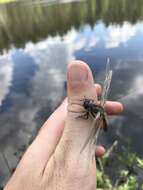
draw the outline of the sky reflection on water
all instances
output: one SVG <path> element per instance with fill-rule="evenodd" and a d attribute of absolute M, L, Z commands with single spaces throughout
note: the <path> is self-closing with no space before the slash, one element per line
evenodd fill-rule
<path fill-rule="evenodd" d="M 14 43 L 8 51 L 4 51 L 0 58 L 0 86 L 1 90 L 0 95 L 0 149 L 5 155 L 9 163 L 10 168 L 13 169 L 17 163 L 18 159 L 14 153 L 22 146 L 28 144 L 32 137 L 40 127 L 45 120 L 66 95 L 66 68 L 69 62 L 74 59 L 79 59 L 88 63 L 92 70 L 96 81 L 102 84 L 104 78 L 104 74 L 107 57 L 111 59 L 111 66 L 113 69 L 113 79 L 109 99 L 118 100 L 124 103 L 125 110 L 123 114 L 110 120 L 111 126 L 115 125 L 117 128 L 111 127 L 109 135 L 104 137 L 104 141 L 108 144 L 112 143 L 114 139 L 121 139 L 120 143 L 123 144 L 127 143 L 129 137 L 132 141 L 133 148 L 138 154 L 143 156 L 143 152 L 140 148 L 143 132 L 142 128 L 143 118 L 142 114 L 143 110 L 143 51 L 143 22 L 140 21 L 134 24 L 124 20 L 122 24 L 112 24 L 106 25 L 100 20 L 92 26 L 88 24 L 81 25 L 77 30 L 74 26 L 62 35 L 57 34 L 53 35 L 48 35 L 45 39 L 35 42 L 27 41 L 23 47 L 16 48 Z M 0 181 L 6 181 L 5 177 L 10 175 L 5 164 L 0 164 L 0 172 L 3 171 L 2 175 L 0 175 Z M 0 163 L 4 163 L 2 155 L 0 156 Z"/>

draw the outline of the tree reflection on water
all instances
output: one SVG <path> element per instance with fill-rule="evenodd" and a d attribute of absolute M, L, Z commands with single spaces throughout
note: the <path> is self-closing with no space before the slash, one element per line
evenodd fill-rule
<path fill-rule="evenodd" d="M 106 26 L 112 23 L 118 24 L 122 25 L 124 21 L 128 21 L 134 24 L 139 20 L 143 18 L 143 1 L 141 0 L 132 1 L 128 0 L 121 1 L 121 0 L 89 0 L 81 2 L 73 2 L 64 4 L 55 4 L 48 6 L 48 4 L 33 4 L 29 2 L 25 3 L 24 2 L 14 3 L 3 5 L 0 6 L 0 50 L 5 49 L 9 49 L 11 45 L 18 47 L 22 47 L 27 41 L 31 41 L 35 42 L 45 38 L 49 35 L 53 36 L 57 34 L 62 35 L 68 31 L 72 27 L 78 28 L 83 25 L 89 23 L 92 27 L 97 21 L 102 20 Z"/>

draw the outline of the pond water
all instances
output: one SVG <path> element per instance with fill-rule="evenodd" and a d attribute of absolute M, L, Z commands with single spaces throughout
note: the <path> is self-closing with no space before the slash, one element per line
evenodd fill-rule
<path fill-rule="evenodd" d="M 69 62 L 74 59 L 79 59 L 85 61 L 91 67 L 96 81 L 103 84 L 104 75 L 107 57 L 109 57 L 113 71 L 113 77 L 109 99 L 116 100 L 120 100 L 124 105 L 124 113 L 120 116 L 111 118 L 109 134 L 104 136 L 103 141 L 106 145 L 111 145 L 115 139 L 119 140 L 119 144 L 124 146 L 130 144 L 132 148 L 139 156 L 143 157 L 143 149 L 140 148 L 143 142 L 143 65 L 143 2 L 140 0 L 133 1 L 127 0 L 122 1 L 120 0 L 89 0 L 85 1 L 60 1 L 60 3 L 55 1 L 35 1 L 35 3 L 30 1 L 23 3 L 13 3 L 0 5 L 0 183 L 3 185 L 10 175 L 10 170 L 14 169 L 18 161 L 17 150 L 20 152 L 27 146 L 42 124 L 50 114 L 59 104 L 66 95 L 66 68 Z"/>

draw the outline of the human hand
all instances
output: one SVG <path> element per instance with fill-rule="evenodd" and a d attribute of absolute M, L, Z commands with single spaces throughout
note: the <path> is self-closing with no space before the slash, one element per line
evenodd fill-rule
<path fill-rule="evenodd" d="M 66 99 L 63 104 L 56 110 L 44 124 L 36 138 L 33 142 L 29 147 L 24 155 L 17 168 L 4 190 L 80 190 L 78 189 L 87 190 L 96 190 L 96 164 L 95 159 L 93 159 L 92 151 L 89 151 L 90 147 L 87 145 L 85 149 L 82 153 L 81 150 L 88 136 L 89 132 L 91 128 L 92 121 L 91 119 L 85 120 L 81 118 L 77 118 L 84 110 L 80 100 L 84 98 L 84 97 L 94 99 L 101 93 L 101 89 L 99 85 L 94 85 L 92 74 L 89 68 L 85 63 L 78 61 L 74 61 L 68 68 L 68 104 Z M 114 115 L 120 113 L 123 109 L 122 105 L 117 102 L 107 102 L 105 108 L 108 114 Z M 101 156 L 104 152 L 104 148 L 100 146 L 96 148 L 96 155 Z"/>

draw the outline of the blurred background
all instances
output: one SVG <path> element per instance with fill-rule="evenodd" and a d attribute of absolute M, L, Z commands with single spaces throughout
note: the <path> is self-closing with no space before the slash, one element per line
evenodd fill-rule
<path fill-rule="evenodd" d="M 5 184 L 14 170 L 24 150 L 32 140 L 43 123 L 53 111 L 60 103 L 66 95 L 66 68 L 70 61 L 74 59 L 79 59 L 85 61 L 91 68 L 97 83 L 103 84 L 105 73 L 106 61 L 109 56 L 113 75 L 109 99 L 121 101 L 124 105 L 124 111 L 122 115 L 110 119 L 108 133 L 102 135 L 100 140 L 107 148 L 116 140 L 118 140 L 118 153 L 127 152 L 129 148 L 136 156 L 143 160 L 143 0 L 137 0 L 133 1 L 127 0 L 60 0 L 10 1 L 0 0 L 0 183 L 1 187 Z"/>

